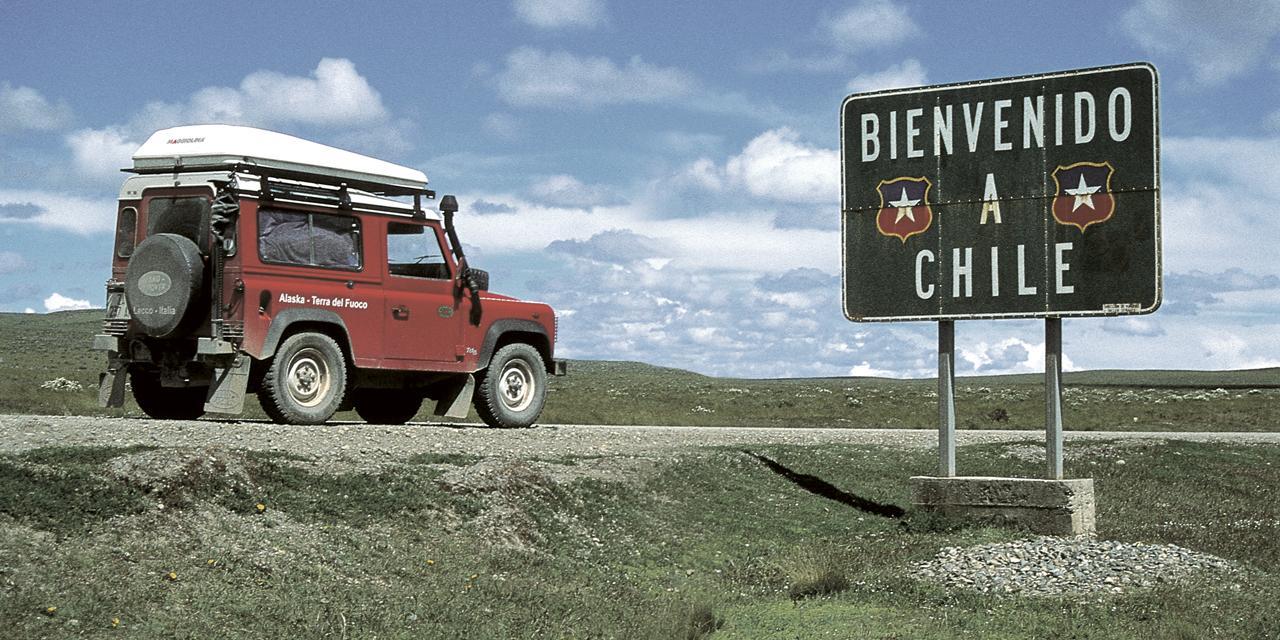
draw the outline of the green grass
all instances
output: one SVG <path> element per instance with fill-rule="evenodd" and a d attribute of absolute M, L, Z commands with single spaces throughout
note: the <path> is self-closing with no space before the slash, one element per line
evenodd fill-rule
<path fill-rule="evenodd" d="M 1234 560 L 1249 568 L 1240 576 L 1160 586 L 1151 591 L 1081 599 L 998 598 L 942 589 L 907 578 L 903 568 L 946 547 L 1012 540 L 1019 533 L 991 528 L 940 528 L 875 517 L 805 492 L 738 450 L 693 449 L 626 483 L 584 478 L 552 480 L 544 463 L 470 458 L 408 460 L 375 474 L 319 475 L 281 456 L 244 454 L 254 485 L 246 496 L 211 488 L 187 507 L 160 509 L 146 495 L 103 474 L 109 459 L 139 450 L 61 448 L 0 457 L 6 499 L 0 503 L 0 615 L 12 637 L 274 637 L 487 638 L 560 637 L 675 638 L 957 638 L 1262 638 L 1274 633 L 1280 618 L 1280 465 L 1274 448 L 1177 443 L 1141 445 L 1091 443 L 1068 446 L 1069 473 L 1096 478 L 1099 536 L 1117 540 L 1174 543 Z M 752 451 L 874 501 L 908 506 L 907 476 L 932 470 L 933 452 L 858 446 L 770 446 Z M 1036 475 L 1041 464 L 1009 456 L 1010 445 L 984 445 L 960 450 L 964 473 Z M 452 474 L 470 473 L 477 482 L 467 485 Z"/>
<path fill-rule="evenodd" d="M 568 377 L 553 378 L 542 422 L 577 424 L 635 424 L 722 426 L 787 426 L 932 428 L 936 412 L 936 381 L 859 378 L 749 380 L 708 377 L 681 370 L 628 362 L 572 361 Z M 1241 371 L 1094 371 L 1066 373 L 1064 418 L 1068 430 L 1232 431 L 1272 431 L 1280 429 L 1280 368 Z M 103 415 L 141 415 L 131 398 L 123 409 L 105 410 L 96 407 L 96 385 L 105 357 L 87 347 L 99 327 L 101 311 L 78 311 L 44 315 L 0 314 L 0 413 Z M 957 392 L 957 421 L 960 428 L 1042 429 L 1044 418 L 1042 376 L 1036 375 L 960 377 Z M 39 389 L 42 382 L 60 377 L 80 382 L 82 391 L 70 392 Z M 254 398 L 248 399 L 244 418 L 265 418 Z M 359 420 L 353 411 L 336 415 L 337 420 Z M 417 420 L 433 420 L 428 407 Z"/>

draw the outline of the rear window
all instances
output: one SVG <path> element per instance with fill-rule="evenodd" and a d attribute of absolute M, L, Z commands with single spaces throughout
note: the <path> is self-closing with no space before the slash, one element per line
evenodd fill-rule
<path fill-rule="evenodd" d="M 210 209 L 210 202 L 205 196 L 186 197 L 152 198 L 149 202 L 147 212 L 147 237 L 159 233 L 169 233 L 185 236 L 206 252 L 208 248 L 208 229 Z"/>
<path fill-rule="evenodd" d="M 346 216 L 265 209 L 258 212 L 258 242 L 259 258 L 267 263 L 349 270 L 362 269 L 361 228 L 359 219 Z"/>

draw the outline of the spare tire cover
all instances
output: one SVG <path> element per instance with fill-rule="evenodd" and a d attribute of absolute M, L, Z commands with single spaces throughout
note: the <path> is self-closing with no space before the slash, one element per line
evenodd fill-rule
<path fill-rule="evenodd" d="M 179 333 L 195 310 L 202 307 L 203 298 L 200 294 L 204 279 L 204 266 L 202 257 L 196 244 L 186 237 L 177 234 L 162 233 L 152 235 L 139 244 L 129 262 L 126 273 L 126 296 L 131 317 L 146 334 L 156 337 L 169 337 Z"/>

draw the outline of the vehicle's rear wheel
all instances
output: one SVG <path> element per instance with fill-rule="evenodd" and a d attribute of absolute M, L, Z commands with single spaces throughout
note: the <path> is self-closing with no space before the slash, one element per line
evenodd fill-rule
<path fill-rule="evenodd" d="M 160 372 L 131 366 L 129 374 L 134 399 L 145 414 L 156 419 L 193 420 L 204 415 L 204 405 L 208 390 L 207 386 L 166 388 L 161 385 Z"/>
<path fill-rule="evenodd" d="M 321 424 L 328 420 L 337 410 L 346 392 L 346 364 L 341 350 L 333 339 L 324 334 L 307 332 L 291 336 L 281 344 L 263 377 L 259 399 L 264 410 L 276 423 L 299 424 Z"/>
<path fill-rule="evenodd" d="M 394 425 L 404 424 L 413 418 L 421 408 L 424 398 L 421 393 L 407 390 L 362 389 L 353 391 L 353 404 L 358 415 L 368 423 Z"/>
<path fill-rule="evenodd" d="M 474 405 L 482 420 L 491 427 L 508 428 L 523 428 L 533 425 L 541 413 L 545 402 L 547 381 L 545 365 L 538 351 L 528 344 L 515 343 L 500 348 L 493 356 L 488 367 L 478 381 L 474 398 Z"/>

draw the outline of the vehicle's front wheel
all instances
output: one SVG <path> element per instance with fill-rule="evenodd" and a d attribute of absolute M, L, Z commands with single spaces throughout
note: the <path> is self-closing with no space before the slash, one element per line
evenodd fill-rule
<path fill-rule="evenodd" d="M 130 367 L 129 375 L 134 399 L 145 414 L 154 419 L 193 420 L 203 416 L 208 387 L 162 387 L 159 371 L 134 367 Z"/>
<path fill-rule="evenodd" d="M 344 398 L 347 380 L 345 359 L 337 343 L 327 335 L 316 333 L 299 333 L 288 338 L 279 347 L 263 378 L 259 399 L 264 410 L 275 422 L 285 424 L 321 424 L 328 420 L 337 410 Z"/>
<path fill-rule="evenodd" d="M 495 353 L 476 387 L 474 405 L 481 419 L 489 426 L 503 428 L 522 428 L 534 425 L 544 406 L 547 388 L 547 381 L 545 365 L 538 351 L 528 344 L 515 343 L 503 347 Z"/>
<path fill-rule="evenodd" d="M 372 389 L 359 389 L 353 391 L 353 404 L 358 415 L 367 422 L 371 424 L 400 425 L 409 421 L 418 413 L 424 400 L 423 395 L 419 392 L 404 390 Z"/>

